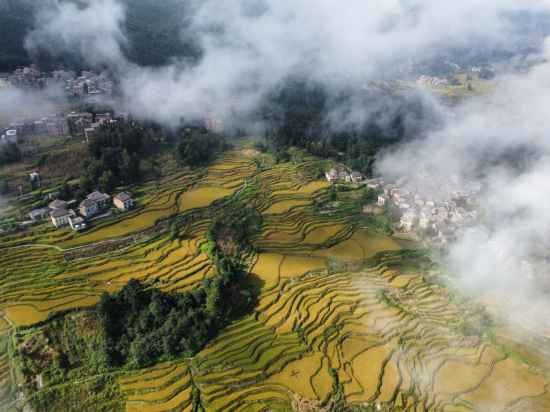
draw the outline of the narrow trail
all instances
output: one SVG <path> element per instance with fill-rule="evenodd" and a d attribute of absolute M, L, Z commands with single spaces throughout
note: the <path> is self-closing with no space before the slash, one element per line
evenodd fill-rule
<path fill-rule="evenodd" d="M 132 235 L 121 238 L 117 238 L 99 241 L 69 248 L 64 248 L 60 246 L 56 245 L 42 244 L 27 244 L 15 246 L 8 247 L 0 249 L 1 250 L 13 250 L 27 248 L 35 248 L 50 249 L 54 249 L 60 252 L 68 252 L 85 248 L 88 248 L 111 243 L 123 241 L 131 238 L 136 235 Z"/>
<path fill-rule="evenodd" d="M 2 248 L 0 250 L 13 250 L 27 248 L 39 248 L 46 249 L 50 248 L 62 252 L 68 249 L 64 249 L 59 246 L 46 244 L 25 244 L 23 245 L 14 246 Z"/>

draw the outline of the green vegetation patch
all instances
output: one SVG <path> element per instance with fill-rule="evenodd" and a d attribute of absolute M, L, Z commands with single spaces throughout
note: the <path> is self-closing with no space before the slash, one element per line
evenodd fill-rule
<path fill-rule="evenodd" d="M 261 216 L 253 209 L 240 207 L 231 215 L 222 214 L 213 224 L 208 233 L 207 251 L 216 268 L 217 275 L 213 278 L 204 280 L 201 287 L 185 293 L 167 293 L 154 289 L 149 289 L 137 280 L 130 280 L 122 290 L 113 294 L 103 293 L 98 310 L 106 338 L 105 351 L 108 366 L 130 365 L 136 368 L 151 365 L 162 359 L 171 359 L 181 356 L 192 356 L 204 347 L 221 329 L 253 308 L 256 302 L 257 288 L 242 263 L 244 254 L 249 250 L 249 239 L 261 226 Z"/>
<path fill-rule="evenodd" d="M 118 293 L 102 295 L 98 310 L 106 337 L 105 350 L 108 366 L 121 366 L 126 364 L 132 367 L 142 367 L 151 365 L 162 359 L 170 359 L 182 356 L 192 356 L 205 346 L 208 341 L 218 334 L 219 330 L 246 311 L 253 305 L 252 295 L 245 292 L 247 288 L 247 273 L 227 259 L 221 259 L 218 263 L 218 276 L 211 280 L 206 280 L 201 287 L 191 292 L 176 294 L 165 293 L 155 289 L 149 289 L 137 280 L 132 280 Z"/>

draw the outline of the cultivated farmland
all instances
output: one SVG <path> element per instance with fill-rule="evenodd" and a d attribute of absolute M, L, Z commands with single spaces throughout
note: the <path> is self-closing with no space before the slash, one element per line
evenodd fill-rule
<path fill-rule="evenodd" d="M 479 311 L 471 309 L 468 303 L 456 298 L 439 279 L 436 268 L 422 252 L 403 249 L 399 241 L 362 224 L 360 209 L 348 192 L 340 194 L 339 207 L 327 214 L 322 206 L 329 201 L 329 184 L 316 178 L 315 173 L 323 163 L 312 157 L 296 164 L 286 163 L 260 169 L 251 158 L 235 150 L 204 170 L 180 174 L 142 189 L 139 209 L 81 235 L 38 228 L 23 235 L 0 238 L 0 309 L 4 317 L 0 318 L 0 395 L 15 394 L 18 376 L 9 372 L 14 357 L 12 341 L 38 333 L 35 324 L 64 312 L 93 306 L 104 292 L 118 291 L 131 278 L 167 292 L 192 290 L 214 274 L 215 269 L 205 250 L 207 231 L 215 216 L 232 205 L 234 200 L 260 211 L 263 218 L 261 231 L 253 240 L 254 251 L 247 259 L 250 271 L 262 287 L 254 312 L 230 325 L 195 357 L 163 362 L 146 369 L 129 369 L 105 372 L 127 411 L 217 411 L 330 411 L 352 406 L 365 411 L 544 411 L 550 406 L 549 381 L 545 369 L 516 354 L 494 337 Z M 60 390 L 60 385 L 47 386 L 36 391 Z M 83 385 L 85 381 L 75 380 L 73 385 Z"/>

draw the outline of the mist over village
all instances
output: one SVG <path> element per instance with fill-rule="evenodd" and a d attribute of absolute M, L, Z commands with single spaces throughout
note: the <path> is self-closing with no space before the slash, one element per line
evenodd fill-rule
<path fill-rule="evenodd" d="M 446 2 L 431 0 L 278 0 L 0 0 L 0 411 L 143 411 L 370 412 L 374 411 L 489 412 L 550 411 L 550 56 L 550 2 L 546 0 L 501 0 Z"/>

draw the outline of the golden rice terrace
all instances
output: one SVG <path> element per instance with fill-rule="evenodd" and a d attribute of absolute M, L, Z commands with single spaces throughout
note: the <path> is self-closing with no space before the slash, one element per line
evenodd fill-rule
<path fill-rule="evenodd" d="M 256 251 L 250 258 L 249 270 L 262 286 L 254 312 L 227 327 L 196 356 L 162 363 L 143 370 L 106 371 L 104 378 L 112 380 L 114 389 L 109 398 L 101 397 L 97 401 L 75 400 L 69 410 L 117 410 L 121 404 L 128 411 L 344 411 L 545 411 L 550 410 L 550 376 L 538 358 L 512 348 L 494 331 L 483 331 L 483 315 L 448 290 L 426 257 L 419 252 L 408 250 L 400 240 L 381 234 L 362 222 L 360 209 L 353 206 L 354 190 L 346 191 L 330 209 L 321 207 L 329 202 L 329 184 L 318 179 L 318 173 L 326 164 L 313 158 L 298 162 L 264 167 L 249 153 L 234 151 L 204 170 L 177 175 L 143 188 L 138 209 L 119 220 L 104 223 L 81 235 L 42 226 L 22 235 L 0 237 L 0 396 L 8 399 L 0 409 L 21 408 L 31 401 L 29 396 L 16 398 L 21 378 L 16 359 L 17 342 L 39 336 L 40 326 L 59 313 L 95 306 L 103 292 L 117 291 L 133 277 L 166 292 L 193 290 L 215 270 L 203 248 L 213 216 L 237 196 L 263 215 L 262 231 L 253 241 Z M 36 382 L 36 393 L 63 390 L 62 385 L 45 382 Z M 85 386 L 89 381 L 67 377 L 67 385 Z"/>

